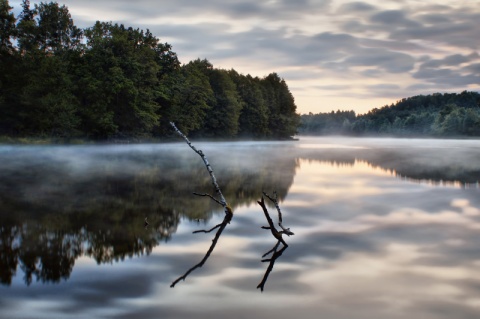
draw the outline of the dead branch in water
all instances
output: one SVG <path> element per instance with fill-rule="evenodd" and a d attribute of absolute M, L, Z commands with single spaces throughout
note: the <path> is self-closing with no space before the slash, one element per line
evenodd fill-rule
<path fill-rule="evenodd" d="M 211 178 L 212 183 L 218 196 L 219 196 L 220 200 L 209 194 L 204 194 L 194 193 L 194 195 L 206 197 L 209 197 L 218 204 L 224 208 L 225 216 L 221 223 L 208 230 L 197 230 L 192 233 L 209 233 L 218 228 L 214 238 L 211 245 L 206 253 L 204 257 L 200 262 L 189 269 L 186 273 L 175 280 L 170 286 L 172 288 L 180 281 L 185 280 L 188 275 L 196 269 L 202 267 L 210 256 L 215 248 L 218 241 L 223 231 L 233 218 L 233 212 L 223 195 L 218 184 L 212 168 L 207 159 L 205 155 L 202 151 L 197 149 L 181 131 L 177 128 L 173 122 L 170 122 L 171 125 L 178 135 L 179 135 L 183 138 L 193 151 L 195 151 L 202 159 Z"/>

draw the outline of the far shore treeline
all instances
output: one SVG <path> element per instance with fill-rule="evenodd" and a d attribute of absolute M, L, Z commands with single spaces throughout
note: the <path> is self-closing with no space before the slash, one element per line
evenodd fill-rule
<path fill-rule="evenodd" d="M 354 111 L 333 111 L 329 113 L 307 114 L 301 116 L 300 134 L 321 135 L 335 134 L 350 135 L 381 135 L 404 136 L 434 136 L 443 137 L 480 136 L 480 93 L 463 91 L 459 94 L 453 93 L 422 95 L 405 98 L 389 106 L 387 105 L 381 108 L 375 108 L 364 115 L 356 115 Z"/>
<path fill-rule="evenodd" d="M 110 22 L 97 22 L 91 28 L 79 29 L 74 23 L 67 7 L 54 2 L 37 4 L 32 8 L 28 0 L 22 1 L 23 11 L 15 18 L 8 0 L 0 0 L 0 136 L 18 138 L 24 137 L 83 138 L 96 140 L 162 138 L 173 134 L 168 122 L 173 120 L 184 133 L 194 137 L 212 137 L 289 138 L 296 133 L 299 123 L 299 117 L 293 97 L 285 81 L 274 72 L 262 78 L 240 74 L 234 70 L 217 69 L 206 59 L 198 59 L 182 65 L 169 43 L 163 43 L 148 30 L 141 30 Z"/>

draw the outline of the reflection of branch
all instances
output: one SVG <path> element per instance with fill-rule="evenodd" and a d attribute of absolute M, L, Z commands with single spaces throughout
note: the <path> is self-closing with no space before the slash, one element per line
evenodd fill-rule
<path fill-rule="evenodd" d="M 265 204 L 263 195 L 261 199 L 258 203 L 262 208 L 266 218 L 269 225 L 268 227 L 262 226 L 261 228 L 265 229 L 269 229 L 274 237 L 278 240 L 274 247 L 262 256 L 263 258 L 273 252 L 271 259 L 262 259 L 262 263 L 263 262 L 270 262 L 268 267 L 261 282 L 257 287 L 257 290 L 259 287 L 263 293 L 265 285 L 269 275 L 272 270 L 276 260 L 280 257 L 288 246 L 288 245 L 281 236 L 285 234 L 288 236 L 295 234 L 288 228 L 284 228 L 282 225 L 282 220 L 281 211 L 277 199 L 277 194 L 278 193 L 274 192 L 274 197 L 270 197 L 267 193 L 263 192 L 264 195 L 272 201 L 277 209 L 279 218 L 279 225 L 282 229 L 282 231 L 278 231 L 275 227 L 273 221 L 270 216 Z M 278 252 L 277 249 L 281 242 L 284 246 Z"/>
<path fill-rule="evenodd" d="M 209 194 L 201 194 L 194 192 L 193 194 L 197 196 L 208 197 L 209 197 L 214 201 L 219 204 L 223 206 L 222 202 L 219 201 L 211 195 Z"/>
<path fill-rule="evenodd" d="M 219 227 L 218 231 L 217 231 L 215 236 L 210 247 L 202 260 L 197 264 L 191 268 L 182 276 L 181 276 L 174 281 L 170 286 L 172 289 L 180 280 L 185 280 L 188 275 L 193 271 L 198 268 L 202 267 L 207 260 L 210 256 L 210 255 L 213 251 L 217 243 L 217 242 L 226 226 L 229 224 L 233 216 L 233 214 L 227 214 L 224 219 L 223 222 L 215 226 L 215 227 L 208 231 L 197 231 L 194 233 L 201 232 L 205 232 L 207 233 Z"/>
<path fill-rule="evenodd" d="M 206 157 L 202 151 L 197 149 L 179 129 L 175 125 L 173 122 L 169 122 L 178 135 L 180 135 L 192 149 L 194 151 L 201 157 L 209 173 L 211 180 L 216 192 L 220 198 L 220 200 L 218 200 L 210 194 L 204 194 L 194 193 L 195 195 L 209 197 L 224 208 L 225 216 L 223 221 L 209 230 L 197 230 L 192 233 L 209 233 L 218 228 L 214 238 L 211 245 L 209 249 L 202 260 L 191 268 L 182 276 L 176 279 L 171 285 L 172 289 L 180 280 L 185 280 L 188 275 L 193 271 L 198 268 L 202 267 L 207 260 L 210 256 L 214 249 L 222 233 L 225 228 L 231 221 L 233 217 L 233 212 L 223 195 L 218 184 L 212 168 L 211 167 Z"/>
<path fill-rule="evenodd" d="M 283 246 L 281 250 L 277 251 L 275 250 L 279 247 L 280 241 L 278 241 L 276 245 L 268 252 L 261 257 L 264 257 L 270 253 L 273 252 L 272 258 L 268 259 L 263 259 L 262 262 L 270 262 L 269 264 L 262 280 L 257 287 L 257 289 L 260 288 L 262 292 L 263 292 L 266 282 L 270 273 L 273 269 L 275 262 L 283 253 L 287 248 L 289 246 Z"/>

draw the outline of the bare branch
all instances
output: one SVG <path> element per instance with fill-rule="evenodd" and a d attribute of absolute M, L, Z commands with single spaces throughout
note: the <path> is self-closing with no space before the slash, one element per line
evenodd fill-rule
<path fill-rule="evenodd" d="M 177 128 L 173 122 L 170 122 L 170 124 L 176 132 L 177 134 L 183 138 L 193 151 L 197 153 L 202 159 L 208 171 L 211 178 L 211 180 L 216 192 L 220 198 L 220 202 L 221 204 L 224 208 L 226 214 L 227 214 L 232 211 L 231 210 L 229 206 L 227 204 L 226 200 L 223 195 L 218 184 L 212 168 L 211 167 L 205 155 L 202 151 L 197 149 L 181 131 Z"/>

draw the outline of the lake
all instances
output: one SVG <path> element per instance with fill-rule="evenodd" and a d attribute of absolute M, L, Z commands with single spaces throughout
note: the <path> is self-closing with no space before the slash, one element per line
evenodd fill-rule
<path fill-rule="evenodd" d="M 335 319 L 382 318 L 462 319 L 480 318 L 480 140 L 462 140 L 316 137 L 300 137 L 299 141 L 265 142 L 193 142 L 207 156 L 223 193 L 234 213 L 231 222 L 222 224 L 226 215 L 223 208 L 208 197 L 195 196 L 192 192 L 215 195 L 209 175 L 200 157 L 183 142 L 162 144 L 54 146 L 0 146 L 0 318 L 18 319 L 35 318 L 309 318 Z M 284 227 L 289 228 L 295 235 L 282 237 L 289 247 L 280 246 L 263 258 L 278 242 L 269 229 L 260 228 L 269 224 L 258 202 L 263 193 L 277 194 Z M 266 197 L 267 209 L 275 227 L 279 230 L 277 209 Z M 205 263 L 192 271 L 172 289 L 171 284 L 206 257 Z M 197 230 L 209 230 L 221 224 L 209 233 L 192 233 Z"/>

